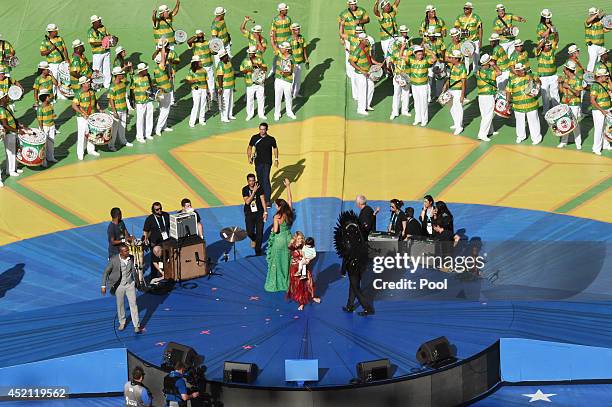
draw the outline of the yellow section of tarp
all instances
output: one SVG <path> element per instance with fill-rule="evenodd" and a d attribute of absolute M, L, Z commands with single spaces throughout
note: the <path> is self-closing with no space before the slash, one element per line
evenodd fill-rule
<path fill-rule="evenodd" d="M 599 194 L 570 211 L 568 214 L 576 216 L 608 222 L 612 224 L 612 212 L 610 209 L 610 205 L 612 202 L 612 189 L 608 189 Z"/>

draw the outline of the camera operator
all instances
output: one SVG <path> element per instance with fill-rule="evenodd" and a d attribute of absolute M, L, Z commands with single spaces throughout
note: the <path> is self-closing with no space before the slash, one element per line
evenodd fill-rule
<path fill-rule="evenodd" d="M 136 366 L 132 372 L 132 380 L 127 382 L 124 386 L 124 394 L 126 402 L 125 406 L 152 407 L 152 397 L 149 390 L 142 382 L 144 378 L 144 371 L 142 367 Z"/>
<path fill-rule="evenodd" d="M 164 393 L 166 401 L 166 406 L 171 407 L 187 407 L 187 401 L 191 399 L 195 399 L 199 397 L 199 392 L 195 392 L 188 394 L 187 384 L 185 378 L 185 365 L 179 360 L 175 365 L 173 371 L 164 378 Z"/>

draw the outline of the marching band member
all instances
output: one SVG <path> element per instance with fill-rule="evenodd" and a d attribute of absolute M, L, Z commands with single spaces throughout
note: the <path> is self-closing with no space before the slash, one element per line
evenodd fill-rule
<path fill-rule="evenodd" d="M 174 90 L 174 82 L 176 70 L 180 62 L 180 60 L 177 54 L 174 49 L 174 46 L 171 46 L 166 40 L 162 40 L 157 46 L 151 58 L 157 63 L 156 59 L 161 51 L 162 48 L 165 48 L 166 61 L 165 65 L 170 84 L 170 88 L 169 92 L 170 98 L 170 105 L 175 105 Z M 167 131 L 173 131 L 168 129 Z"/>
<path fill-rule="evenodd" d="M 222 7 L 216 7 L 214 11 L 215 16 L 211 25 L 211 36 L 216 37 L 222 40 L 224 45 L 225 55 L 226 53 L 230 59 L 232 57 L 231 48 L 232 43 L 231 38 L 226 23 L 225 19 L 226 9 Z M 214 57 L 216 65 L 219 65 L 220 55 L 216 54 Z"/>
<path fill-rule="evenodd" d="M 190 83 L 193 103 L 189 121 L 189 126 L 194 129 L 196 121 L 198 119 L 201 126 L 206 125 L 206 119 L 205 114 L 207 110 L 208 88 L 208 75 L 207 71 L 202 65 L 199 55 L 194 55 L 191 59 L 191 65 L 190 70 L 186 78 L 186 82 Z"/>
<path fill-rule="evenodd" d="M 72 106 L 73 110 L 77 113 L 77 127 L 78 131 L 77 144 L 77 156 L 78 160 L 84 160 L 85 147 L 86 147 L 88 155 L 97 156 L 101 155 L 95 150 L 95 145 L 87 138 L 88 130 L 88 119 L 90 115 L 100 110 L 95 92 L 90 87 L 90 79 L 85 76 L 81 76 L 78 81 L 78 85 L 80 86 L 80 91 L 76 93 L 73 99 Z"/>
<path fill-rule="evenodd" d="M 543 112 L 545 114 L 550 108 L 559 104 L 558 79 L 557 72 L 557 68 L 555 63 L 555 59 L 557 47 L 557 43 L 546 40 L 541 40 L 538 44 L 535 53 L 538 59 L 538 66 L 536 72 L 541 82 L 541 88 Z"/>
<path fill-rule="evenodd" d="M 424 37 L 426 33 L 435 33 L 442 38 L 446 36 L 447 32 L 447 28 L 445 23 L 442 18 L 437 17 L 436 12 L 436 8 L 432 5 L 427 5 L 425 11 L 425 17 L 423 22 L 420 27 L 420 34 Z"/>
<path fill-rule="evenodd" d="M 555 26 L 553 25 L 551 20 L 552 16 L 552 12 L 548 9 L 542 9 L 540 21 L 536 29 L 536 35 L 539 41 L 546 40 L 550 41 L 551 43 L 556 42 L 558 45 L 559 39 L 559 35 Z"/>
<path fill-rule="evenodd" d="M 119 67 L 127 73 L 129 69 L 130 71 L 132 67 L 132 63 L 126 60 L 127 53 L 125 49 L 121 46 L 120 45 L 115 48 L 115 57 L 112 64 L 113 68 Z"/>
<path fill-rule="evenodd" d="M 54 24 L 48 24 L 46 28 L 47 33 L 41 43 L 39 50 L 41 56 L 45 57 L 52 75 L 59 82 L 58 70 L 61 62 L 70 60 L 68 54 L 63 38 L 58 33 L 58 27 Z M 58 93 L 55 87 L 53 93 L 60 99 L 66 99 L 66 97 L 59 92 Z"/>
<path fill-rule="evenodd" d="M 598 53 L 601 48 L 604 48 L 604 34 L 610 31 L 604 27 L 601 21 L 604 15 L 603 12 L 595 8 L 591 8 L 588 10 L 589 16 L 585 22 L 585 38 L 589 56 L 589 60 L 586 71 L 593 72 L 594 66 L 597 59 Z"/>
<path fill-rule="evenodd" d="M 399 37 L 396 43 L 400 44 L 400 48 L 395 50 L 396 47 L 391 47 L 390 52 L 392 52 L 389 58 L 389 65 L 394 75 L 402 74 L 409 75 L 409 70 L 408 59 L 412 52 L 409 48 L 408 40 L 404 37 Z M 410 83 L 403 87 L 398 84 L 396 80 L 393 80 L 393 84 L 394 90 L 392 102 L 392 112 L 390 116 L 390 120 L 393 120 L 400 115 L 400 106 L 401 108 L 401 114 L 405 116 L 412 116 L 409 112 L 410 94 Z"/>
<path fill-rule="evenodd" d="M 385 54 L 385 58 L 390 58 L 394 55 L 398 54 L 401 47 L 405 44 L 408 49 L 411 46 L 410 41 L 411 39 L 408 34 L 410 29 L 405 25 L 400 25 L 398 30 L 400 35 L 391 43 L 388 50 Z"/>
<path fill-rule="evenodd" d="M 463 56 L 459 50 L 453 50 L 450 58 L 451 66 L 449 78 L 445 84 L 444 91 L 449 89 L 452 97 L 452 105 L 450 111 L 453 121 L 451 128 L 455 130 L 454 135 L 459 135 L 463 130 L 463 104 L 465 97 L 467 74 L 466 66 L 463 63 Z"/>
<path fill-rule="evenodd" d="M 168 50 L 163 42 L 157 51 L 154 58 L 156 65 L 153 70 L 153 82 L 155 86 L 161 93 L 159 97 L 159 113 L 156 126 L 155 133 L 156 136 L 161 136 L 162 131 L 169 132 L 174 130 L 166 126 L 172 102 L 172 87 L 169 62 L 167 58 L 168 54 L 167 55 Z"/>
<path fill-rule="evenodd" d="M 460 36 L 461 31 L 457 28 L 453 27 L 450 31 L 451 42 L 446 48 L 446 56 L 445 61 L 450 64 L 452 56 L 454 50 L 461 52 L 461 48 L 462 42 Z"/>
<path fill-rule="evenodd" d="M 267 41 L 261 33 L 263 29 L 261 25 L 254 25 L 248 32 L 245 27 L 248 21 L 254 21 L 249 16 L 245 16 L 242 24 L 240 30 L 243 35 L 248 41 L 248 47 L 252 46 L 256 48 L 257 55 L 262 58 L 267 48 Z"/>
<path fill-rule="evenodd" d="M 480 49 L 482 46 L 483 30 L 481 17 L 473 12 L 473 4 L 470 2 L 465 2 L 463 9 L 464 13 L 456 18 L 454 26 L 460 30 L 460 35 L 463 40 L 468 40 L 474 43 L 475 48 L 474 53 L 471 58 L 466 56 L 465 60 L 466 64 L 466 68 L 470 73 L 470 65 L 473 65 L 473 71 L 477 70 L 480 56 Z"/>
<path fill-rule="evenodd" d="M 497 76 L 496 80 L 498 89 L 502 91 L 505 90 L 507 83 L 509 79 L 510 68 L 510 64 L 508 55 L 506 51 L 500 44 L 500 38 L 498 33 L 492 33 L 489 39 L 492 49 L 491 58 L 496 61 L 496 66 L 501 70 L 501 74 Z"/>
<path fill-rule="evenodd" d="M 394 40 L 398 35 L 398 29 L 396 19 L 398 8 L 401 0 L 394 0 L 392 5 L 390 0 L 376 0 L 375 2 L 373 11 L 379 22 L 380 28 L 380 41 L 384 56 L 387 55 L 390 47 Z"/>
<path fill-rule="evenodd" d="M 154 40 L 156 44 L 164 37 L 170 44 L 175 44 L 174 31 L 172 26 L 173 18 L 178 14 L 180 6 L 180 0 L 177 1 L 175 6 L 171 11 L 167 5 L 162 5 L 157 8 L 159 9 L 153 9 L 152 19 L 153 27 Z"/>
<path fill-rule="evenodd" d="M 371 45 L 365 33 L 360 33 L 358 37 L 360 41 L 359 45 L 354 49 L 349 59 L 350 62 L 355 71 L 357 86 L 357 104 L 358 106 L 357 113 L 363 115 L 368 115 L 367 110 L 373 110 L 370 106 L 374 91 L 374 83 L 369 76 L 369 70 L 373 64 L 381 64 L 373 59 L 370 54 L 371 50 Z"/>
<path fill-rule="evenodd" d="M 530 134 L 533 145 L 537 145 L 543 140 L 540 131 L 540 120 L 538 114 L 538 97 L 527 94 L 525 90 L 530 81 L 540 82 L 538 78 L 530 73 L 526 73 L 526 68 L 522 63 L 518 62 L 514 68 L 515 74 L 511 76 L 506 91 L 506 98 L 512 105 L 514 111 L 516 122 L 516 143 L 518 144 L 527 138 L 526 133 L 526 125 L 525 121 L 527 120 Z"/>
<path fill-rule="evenodd" d="M 289 42 L 291 35 L 291 28 L 292 21 L 288 14 L 288 6 L 284 3 L 280 3 L 277 8 L 278 14 L 272 21 L 270 32 L 270 37 L 274 50 L 278 49 L 283 42 Z M 275 51 L 270 75 L 274 74 L 278 56 Z"/>
<path fill-rule="evenodd" d="M 520 39 L 516 39 L 514 42 L 514 48 L 515 52 L 511 53 L 509 57 L 509 63 L 511 71 L 514 71 L 514 68 L 517 63 L 521 63 L 527 71 L 531 70 L 528 52 L 524 48 L 524 42 Z"/>
<path fill-rule="evenodd" d="M 24 92 L 24 89 L 20 82 L 12 78 L 10 74 L 6 69 L 6 67 L 2 68 L 0 68 L 0 91 L 4 91 L 3 92 L 8 94 L 8 91 L 11 86 L 15 85 L 21 88 L 22 92 Z"/>
<path fill-rule="evenodd" d="M 96 15 L 92 15 L 90 18 L 91 23 L 91 27 L 88 32 L 88 41 L 92 50 L 92 67 L 94 71 L 99 71 L 104 77 L 104 87 L 108 90 L 111 80 L 111 73 L 110 52 L 108 48 L 104 48 L 102 42 L 103 38 L 110 35 L 107 31 L 106 27 L 102 24 L 102 18 Z"/>
<path fill-rule="evenodd" d="M 301 86 L 301 74 L 304 64 L 305 64 L 308 69 L 309 61 L 304 37 L 300 34 L 301 26 L 297 23 L 293 23 L 291 26 L 291 32 L 292 34 L 289 40 L 291 47 L 293 60 L 295 64 L 294 69 L 294 73 L 292 89 L 292 97 L 295 98 L 303 96 L 299 93 Z"/>
<path fill-rule="evenodd" d="M 51 101 L 53 101 L 53 91 L 55 87 L 56 89 L 58 84 L 57 82 L 50 72 L 49 65 L 46 61 L 41 61 L 38 65 L 38 75 L 35 80 L 33 85 L 34 95 L 34 99 L 35 101 L 34 106 L 38 106 L 39 96 L 42 91 L 47 91 L 50 96 Z"/>
<path fill-rule="evenodd" d="M 152 81 L 148 72 L 148 66 L 144 63 L 139 63 L 137 66 L 137 75 L 133 80 L 131 92 L 132 90 L 136 107 L 136 140 L 141 143 L 146 143 L 145 137 L 148 140 L 152 140 L 153 120 L 153 103 L 150 99 L 148 93 L 152 86 Z"/>
<path fill-rule="evenodd" d="M 479 128 L 478 139 L 484 141 L 490 141 L 489 135 L 496 135 L 493 126 L 495 99 L 497 91 L 497 79 L 502 73 L 495 61 L 491 56 L 485 53 L 480 57 L 480 67 L 475 73 L 477 83 L 478 101 L 481 119 L 480 130 Z"/>
<path fill-rule="evenodd" d="M 580 61 L 580 49 L 574 44 L 573 44 L 568 47 L 568 60 L 569 60 L 573 61 L 576 65 L 576 74 L 579 76 L 583 76 L 586 70 Z"/>
<path fill-rule="evenodd" d="M 3 67 L 9 74 L 13 68 L 7 63 L 10 58 L 15 56 L 15 52 L 14 48 L 11 43 L 6 40 L 2 39 L 2 35 L 0 35 L 0 66 Z"/>
<path fill-rule="evenodd" d="M 240 66 L 240 71 L 244 74 L 246 89 L 246 114 L 247 112 L 246 122 L 253 118 L 255 110 L 255 98 L 257 98 L 258 114 L 260 119 L 266 119 L 265 112 L 265 97 L 263 84 L 255 84 L 252 77 L 254 69 L 258 68 L 266 72 L 267 68 L 261 56 L 257 52 L 257 48 L 254 46 L 250 46 L 247 51 L 247 57 L 242 62 Z"/>
<path fill-rule="evenodd" d="M 230 57 L 224 49 L 219 51 L 218 56 L 220 59 L 217 65 L 216 70 L 217 86 L 219 102 L 221 121 L 226 123 L 236 119 L 233 115 L 233 94 L 235 86 L 235 76 Z"/>
<path fill-rule="evenodd" d="M 558 86 L 563 96 L 562 101 L 564 104 L 568 105 L 570 110 L 577 121 L 582 117 L 581 108 L 581 96 L 584 88 L 582 78 L 576 75 L 576 62 L 569 60 L 564 64 L 563 69 L 565 76 L 560 77 L 558 80 Z M 573 132 L 576 148 L 577 150 L 581 150 L 581 132 L 580 125 L 578 122 Z M 569 135 L 568 134 L 561 137 L 561 141 L 557 147 L 560 148 L 567 146 Z"/>
<path fill-rule="evenodd" d="M 92 74 L 92 70 L 91 65 L 84 54 L 84 44 L 78 39 L 72 41 L 73 53 L 70 63 L 71 89 L 74 91 L 75 95 L 80 91 L 81 87 L 78 80 L 83 77 L 91 78 Z"/>
<path fill-rule="evenodd" d="M 43 162 L 43 167 L 47 167 L 49 163 L 53 163 L 57 162 L 54 156 L 54 141 L 56 132 L 55 123 L 56 116 L 54 111 L 54 107 L 52 102 L 53 98 L 51 93 L 52 89 L 42 88 L 38 94 L 38 99 L 36 111 L 36 115 L 40 130 L 44 132 L 46 136 L 45 151 L 45 158 Z"/>
<path fill-rule="evenodd" d="M 290 52 L 291 48 L 291 44 L 288 42 L 282 42 L 278 48 L 272 43 L 275 48 L 278 56 L 276 64 L 274 87 L 275 91 L 275 101 L 274 120 L 277 121 L 281 118 L 281 105 L 283 97 L 285 101 L 285 108 L 287 116 L 292 119 L 296 119 L 293 110 L 293 98 L 292 94 L 293 78 L 295 71 L 295 61 L 293 56 Z"/>
<path fill-rule="evenodd" d="M 591 86 L 591 97 L 592 113 L 594 128 L 594 138 L 592 150 L 596 155 L 601 155 L 602 148 L 609 150 L 611 149 L 609 140 L 604 139 L 603 135 L 606 124 L 605 116 L 612 114 L 612 106 L 611 97 L 612 89 L 608 72 L 604 69 L 599 69 L 595 74 L 595 81 Z"/>
<path fill-rule="evenodd" d="M 113 81 L 107 95 L 110 109 L 114 118 L 110 142 L 108 147 L 110 151 L 116 151 L 116 142 L 119 141 L 119 143 L 128 147 L 132 147 L 134 145 L 128 142 L 125 135 L 127 124 L 128 109 L 127 104 L 127 91 L 128 85 L 125 77 L 126 73 L 123 68 L 118 66 L 113 68 L 112 74 L 113 76 Z"/>
<path fill-rule="evenodd" d="M 210 100 L 216 100 L 215 85 L 215 78 L 213 61 L 213 57 L 209 47 L 209 43 L 205 36 L 204 32 L 201 30 L 196 30 L 195 35 L 188 39 L 187 42 L 188 46 L 193 49 L 193 56 L 198 56 L 200 65 L 206 71 L 207 85 Z"/>
<path fill-rule="evenodd" d="M 358 34 L 364 31 L 364 25 L 370 22 L 370 18 L 365 9 L 357 5 L 357 0 L 347 0 L 347 8 L 340 13 L 338 18 L 340 42 L 344 45 L 345 51 L 346 72 L 351 82 L 352 98 L 357 101 L 358 90 L 357 89 L 357 75 L 349 60 L 354 49 L 360 42 Z"/>
<path fill-rule="evenodd" d="M 601 48 L 599 51 L 598 56 L 599 56 L 598 61 L 595 65 L 594 69 L 595 73 L 598 69 L 605 69 L 612 77 L 612 61 L 609 60 L 608 52 L 605 48 Z"/>
<path fill-rule="evenodd" d="M 132 92 L 133 74 L 134 74 L 132 62 L 126 60 L 126 56 L 127 52 L 122 46 L 118 45 L 115 49 L 115 58 L 113 62 L 113 72 L 116 68 L 120 68 L 125 73 L 121 75 L 126 86 L 125 90 L 129 96 L 126 100 L 127 109 L 130 111 L 134 110 L 133 95 L 130 93 Z M 114 77 L 111 83 L 111 88 L 114 82 Z"/>
<path fill-rule="evenodd" d="M 23 126 L 17 121 L 11 108 L 8 104 L 9 100 L 8 95 L 5 91 L 0 90 L 0 124 L 3 128 L 5 133 L 3 140 L 5 146 L 6 160 L 6 172 L 8 176 L 15 177 L 19 176 L 24 171 L 20 169 L 17 169 L 16 154 L 17 133 L 21 133 L 23 130 Z M 2 186 L 1 181 L 0 186 Z"/>
<path fill-rule="evenodd" d="M 413 125 L 419 124 L 424 128 L 428 122 L 428 70 L 437 60 L 436 55 L 430 50 L 417 45 L 413 47 L 413 54 L 409 58 L 409 68 L 411 83 L 411 88 L 414 101 L 415 118 Z"/>
<path fill-rule="evenodd" d="M 422 43 L 422 47 L 426 50 L 431 50 L 433 54 L 435 54 L 438 61 L 443 62 L 446 60 L 447 49 L 440 33 L 436 33 L 433 31 L 425 33 L 425 41 Z M 436 99 L 439 93 L 438 88 L 439 82 L 443 82 L 443 77 L 442 80 L 437 79 L 434 70 L 433 66 L 428 69 L 428 103 L 430 103 L 432 99 Z M 446 72 L 446 65 L 442 64 L 443 66 L 444 72 Z"/>
<path fill-rule="evenodd" d="M 507 52 L 509 56 L 514 52 L 513 42 L 515 38 L 511 31 L 514 26 L 514 22 L 526 22 L 525 18 L 508 13 L 507 13 L 503 4 L 496 5 L 497 16 L 494 21 L 493 31 L 498 34 L 499 34 L 502 48 Z"/>
<path fill-rule="evenodd" d="M 354 50 L 360 43 L 359 34 L 363 33 L 363 29 L 360 25 L 355 28 L 354 35 L 348 36 L 342 32 L 341 35 L 342 41 L 345 45 L 346 63 L 346 73 L 351 83 L 351 93 L 353 100 L 357 100 L 358 91 L 357 88 L 357 77 L 354 69 L 350 63 L 349 59 L 351 54 Z"/>

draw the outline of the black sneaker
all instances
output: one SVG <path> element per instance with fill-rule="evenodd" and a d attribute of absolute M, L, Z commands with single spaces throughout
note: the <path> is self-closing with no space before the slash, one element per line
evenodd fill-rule
<path fill-rule="evenodd" d="M 373 309 L 369 310 L 366 310 L 359 312 L 358 313 L 359 316 L 365 316 L 363 317 L 370 315 L 374 315 L 375 313 Z"/>
<path fill-rule="evenodd" d="M 353 313 L 355 309 L 355 307 L 347 306 L 343 306 L 342 309 L 345 312 L 349 313 Z"/>

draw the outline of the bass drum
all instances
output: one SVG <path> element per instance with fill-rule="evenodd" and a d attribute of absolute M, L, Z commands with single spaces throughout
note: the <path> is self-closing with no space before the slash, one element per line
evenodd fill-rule
<path fill-rule="evenodd" d="M 45 133 L 38 129 L 27 129 L 23 134 L 18 134 L 19 144 L 16 154 L 16 160 L 26 166 L 39 166 L 43 164 L 45 157 L 45 150 L 47 137 Z"/>
<path fill-rule="evenodd" d="M 69 65 L 67 61 L 64 61 L 59 64 L 58 71 L 58 89 L 60 93 L 64 96 L 71 99 L 74 95 L 74 91 L 71 87 L 71 80 L 69 68 Z"/>
<path fill-rule="evenodd" d="M 504 118 L 509 118 L 511 115 L 511 109 L 510 105 L 507 100 L 504 92 L 500 91 L 495 95 L 494 113 L 498 116 Z"/>
<path fill-rule="evenodd" d="M 434 77 L 437 80 L 442 80 L 446 78 L 447 74 L 446 64 L 442 62 L 438 61 L 434 65 L 432 69 Z"/>
<path fill-rule="evenodd" d="M 554 135 L 560 137 L 572 132 L 576 128 L 577 124 L 576 118 L 573 115 L 568 105 L 562 104 L 549 109 L 545 115 L 545 119 L 551 128 Z"/>
<path fill-rule="evenodd" d="M 372 65 L 369 70 L 368 75 L 369 73 L 369 78 L 374 82 L 378 82 L 383 76 L 384 73 L 382 67 L 379 65 Z"/>
<path fill-rule="evenodd" d="M 438 97 L 438 103 L 439 101 L 440 105 L 445 106 L 452 100 L 452 96 L 450 90 L 448 90 L 444 92 Z"/>
<path fill-rule="evenodd" d="M 87 120 L 89 132 L 88 133 L 88 137 L 89 141 L 96 145 L 103 145 L 108 144 L 111 138 L 111 134 L 113 122 L 112 116 L 106 113 L 93 113 Z"/>

